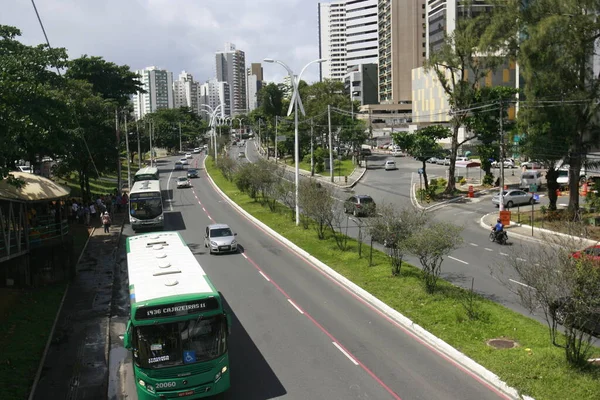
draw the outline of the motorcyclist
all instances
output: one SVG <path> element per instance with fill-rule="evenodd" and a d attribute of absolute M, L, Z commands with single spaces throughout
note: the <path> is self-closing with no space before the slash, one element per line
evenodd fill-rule
<path fill-rule="evenodd" d="M 500 218 L 498 218 L 497 221 L 496 225 L 493 228 L 493 230 L 495 234 L 495 238 L 496 240 L 503 231 L 504 226 L 503 225 Z"/>

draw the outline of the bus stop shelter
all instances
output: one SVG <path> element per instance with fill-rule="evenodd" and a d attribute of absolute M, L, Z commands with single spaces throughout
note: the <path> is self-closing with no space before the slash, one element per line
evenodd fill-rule
<path fill-rule="evenodd" d="M 471 175 L 477 172 L 472 171 L 474 169 L 478 169 L 479 178 L 479 182 L 481 182 L 482 177 L 481 163 L 477 161 L 456 161 L 456 174 L 463 176 L 467 181 L 470 179 L 472 180 L 477 177 L 473 176 L 469 177 L 469 170 L 471 170 Z"/>

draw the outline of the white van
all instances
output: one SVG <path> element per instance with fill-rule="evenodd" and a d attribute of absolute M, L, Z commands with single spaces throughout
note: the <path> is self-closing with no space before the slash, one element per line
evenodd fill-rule
<path fill-rule="evenodd" d="M 537 170 L 531 170 L 529 171 L 522 172 L 520 182 L 519 188 L 523 190 L 529 190 L 530 185 L 536 185 L 538 192 L 542 185 L 542 173 Z"/>

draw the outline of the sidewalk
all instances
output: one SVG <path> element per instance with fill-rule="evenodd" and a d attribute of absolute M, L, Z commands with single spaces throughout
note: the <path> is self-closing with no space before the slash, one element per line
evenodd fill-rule
<path fill-rule="evenodd" d="M 110 312 L 113 288 L 113 273 L 115 266 L 115 258 L 119 245 L 125 213 L 113 215 L 113 222 L 109 233 L 104 233 L 98 219 L 76 267 L 77 275 L 70 284 L 62 307 L 59 312 L 56 328 L 52 333 L 50 345 L 40 362 L 40 369 L 29 398 L 34 400 L 59 399 L 75 400 L 80 399 L 105 399 L 107 395 L 108 369 L 108 335 Z"/>

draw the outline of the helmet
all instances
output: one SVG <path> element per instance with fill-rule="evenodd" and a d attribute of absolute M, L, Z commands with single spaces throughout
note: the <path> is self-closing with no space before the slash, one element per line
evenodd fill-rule
<path fill-rule="evenodd" d="M 497 222 L 500 223 L 501 221 L 500 217 L 499 219 L 498 217 Z"/>

